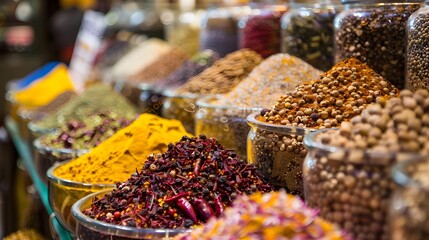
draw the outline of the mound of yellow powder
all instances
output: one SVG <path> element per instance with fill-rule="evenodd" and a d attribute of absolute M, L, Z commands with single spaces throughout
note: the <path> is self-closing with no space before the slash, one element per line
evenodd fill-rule
<path fill-rule="evenodd" d="M 165 151 L 169 143 L 176 142 L 180 140 L 184 135 L 190 136 L 183 127 L 180 121 L 164 119 L 150 114 L 142 114 L 132 124 L 113 135 L 105 141 L 101 143 L 90 152 L 59 167 L 52 173 L 59 178 L 69 180 L 76 182 L 104 184 L 111 184 L 127 180 L 131 174 L 142 167 L 148 155 L 161 153 Z"/>

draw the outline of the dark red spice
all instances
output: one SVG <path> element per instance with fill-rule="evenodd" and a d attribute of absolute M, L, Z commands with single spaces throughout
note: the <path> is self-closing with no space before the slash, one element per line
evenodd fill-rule
<path fill-rule="evenodd" d="M 268 192 L 273 189 L 256 171 L 255 167 L 240 159 L 233 151 L 224 149 L 216 140 L 202 135 L 198 138 L 183 137 L 177 144 L 169 144 L 168 149 L 165 153 L 154 156 L 149 156 L 142 170 L 133 174 L 126 182 L 117 184 L 117 188 L 100 199 L 94 199 L 90 209 L 83 211 L 87 216 L 105 222 L 127 226 L 134 226 L 142 228 L 187 228 L 204 223 L 211 217 L 221 215 L 225 206 L 230 206 L 235 197 L 239 194 L 250 194 L 257 191 Z"/>
<path fill-rule="evenodd" d="M 255 51 L 260 54 L 264 59 L 272 55 L 280 52 L 281 41 L 280 26 L 280 19 L 283 11 L 265 11 L 260 15 L 256 15 L 250 16 L 240 33 L 240 48 L 248 48 Z"/>

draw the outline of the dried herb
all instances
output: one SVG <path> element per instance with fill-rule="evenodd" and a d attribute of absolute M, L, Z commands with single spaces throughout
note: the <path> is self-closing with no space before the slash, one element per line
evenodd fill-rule
<path fill-rule="evenodd" d="M 273 189 L 258 174 L 255 167 L 247 164 L 232 151 L 224 149 L 215 139 L 210 139 L 202 135 L 198 138 L 183 137 L 177 144 L 169 144 L 168 149 L 165 153 L 149 156 L 142 170 L 133 174 L 126 182 L 117 184 L 117 188 L 100 199 L 94 199 L 91 208 L 85 210 L 84 214 L 97 220 L 114 224 L 144 228 L 189 228 L 203 223 L 213 216 L 222 214 L 225 207 L 230 206 L 235 197 L 240 194 L 250 194 L 256 192 L 268 192 Z"/>

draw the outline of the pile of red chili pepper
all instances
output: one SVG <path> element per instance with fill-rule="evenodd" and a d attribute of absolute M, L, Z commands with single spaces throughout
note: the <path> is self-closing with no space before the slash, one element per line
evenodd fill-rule
<path fill-rule="evenodd" d="M 117 183 L 117 187 L 102 198 L 95 198 L 90 208 L 85 210 L 84 214 L 94 219 L 113 224 L 143 228 L 189 228 L 203 223 L 213 216 L 220 216 L 223 212 L 224 208 L 231 205 L 233 200 L 240 194 L 251 194 L 255 192 L 271 192 L 272 188 L 256 170 L 254 166 L 248 164 L 232 151 L 226 149 L 216 140 L 202 135 L 197 138 L 184 137 L 175 144 L 169 144 L 167 151 L 162 154 L 149 156 L 142 170 L 133 174 L 125 183 Z"/>

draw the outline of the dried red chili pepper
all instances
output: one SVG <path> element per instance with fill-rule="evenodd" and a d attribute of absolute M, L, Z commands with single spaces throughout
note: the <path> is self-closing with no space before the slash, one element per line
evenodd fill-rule
<path fill-rule="evenodd" d="M 268 192 L 273 189 L 261 176 L 253 166 L 249 165 L 241 159 L 232 151 L 224 149 L 215 139 L 210 139 L 202 135 L 198 138 L 183 137 L 179 142 L 169 145 L 165 153 L 148 157 L 141 171 L 133 174 L 126 182 L 117 184 L 117 188 L 100 199 L 95 200 L 89 209 L 85 210 L 84 214 L 95 219 L 113 224 L 143 228 L 187 228 L 204 223 L 209 218 L 214 215 L 218 216 L 222 214 L 224 207 L 231 205 L 233 199 L 239 194 L 250 194 L 257 191 Z M 118 219 L 111 217 L 115 211 L 121 212 L 122 216 Z"/>

